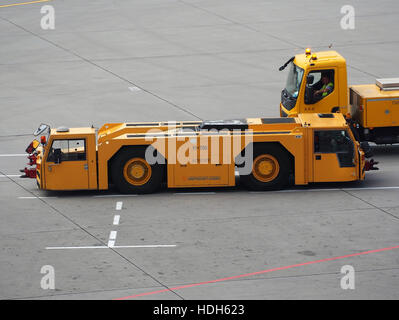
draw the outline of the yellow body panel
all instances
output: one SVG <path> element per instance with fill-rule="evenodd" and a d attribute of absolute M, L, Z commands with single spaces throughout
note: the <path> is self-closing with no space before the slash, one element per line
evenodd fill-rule
<path fill-rule="evenodd" d="M 350 87 L 350 95 L 352 96 L 350 108 L 351 117 L 357 121 L 363 128 L 390 127 L 399 126 L 399 90 L 381 90 L 376 84 L 371 84 L 367 85 L 356 85 Z"/>
<path fill-rule="evenodd" d="M 314 164 L 314 182 L 330 182 L 335 180 L 338 181 L 351 181 L 358 180 L 357 169 L 358 168 L 354 167 L 340 168 L 338 159 L 337 154 L 333 153 L 315 153 L 313 158 Z M 321 159 L 317 159 L 318 156 Z"/>

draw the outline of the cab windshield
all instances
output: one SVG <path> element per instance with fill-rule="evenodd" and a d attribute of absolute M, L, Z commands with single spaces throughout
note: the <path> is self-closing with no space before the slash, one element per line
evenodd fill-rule
<path fill-rule="evenodd" d="M 300 89 L 301 83 L 303 78 L 304 70 L 296 65 L 292 62 L 291 62 L 285 90 L 288 95 L 292 98 L 297 98 Z"/>

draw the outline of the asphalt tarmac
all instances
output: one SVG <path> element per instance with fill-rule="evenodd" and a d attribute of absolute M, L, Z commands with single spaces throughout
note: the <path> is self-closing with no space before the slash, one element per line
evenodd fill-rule
<path fill-rule="evenodd" d="M 38 190 L 34 180 L 19 178 L 19 170 L 28 162 L 23 152 L 33 138 L 32 134 L 41 122 L 55 127 L 100 126 L 108 122 L 225 119 L 279 116 L 280 91 L 284 88 L 287 73 L 277 69 L 292 56 L 310 47 L 314 50 L 338 50 L 348 61 L 348 84 L 374 83 L 376 78 L 399 77 L 399 5 L 398 1 L 360 1 L 162 0 L 56 0 L 16 5 L 19 0 L 0 0 L 0 299 L 379 299 L 399 299 L 399 146 L 375 146 L 374 152 L 380 171 L 367 172 L 365 181 L 353 183 L 317 184 L 273 192 L 250 192 L 242 188 L 164 190 L 157 194 L 122 196 L 114 190 L 98 192 L 47 192 Z M 55 11 L 55 30 L 43 30 L 41 7 L 51 5 Z M 352 5 L 355 11 L 355 29 L 342 29 L 343 5 Z M 354 273 L 354 288 L 343 289 L 344 266 L 352 266 Z M 42 284 L 47 272 L 49 265 L 55 273 L 54 290 Z"/>

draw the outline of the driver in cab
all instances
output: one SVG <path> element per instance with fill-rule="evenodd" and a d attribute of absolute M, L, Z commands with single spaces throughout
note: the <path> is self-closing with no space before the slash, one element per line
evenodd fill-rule
<path fill-rule="evenodd" d="M 322 88 L 314 92 L 314 97 L 316 100 L 320 100 L 328 95 L 332 92 L 334 88 L 334 84 L 333 83 L 330 79 L 329 75 L 326 73 L 325 73 L 321 75 Z"/>

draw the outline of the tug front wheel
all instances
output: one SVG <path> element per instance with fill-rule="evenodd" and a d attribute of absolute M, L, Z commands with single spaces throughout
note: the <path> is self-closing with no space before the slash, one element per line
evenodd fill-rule
<path fill-rule="evenodd" d="M 150 165 L 145 158 L 145 148 L 136 149 L 134 148 L 129 148 L 119 152 L 115 159 L 112 161 L 111 168 L 111 173 L 112 181 L 120 192 L 125 193 L 137 193 L 141 194 L 152 193 L 159 189 L 162 183 L 164 174 L 164 166 L 159 164 Z"/>
<path fill-rule="evenodd" d="M 250 174 L 240 176 L 241 182 L 249 189 L 258 191 L 263 190 L 274 190 L 281 189 L 288 184 L 291 165 L 289 156 L 285 150 L 276 145 L 254 145 L 253 156 L 252 170 Z"/>

